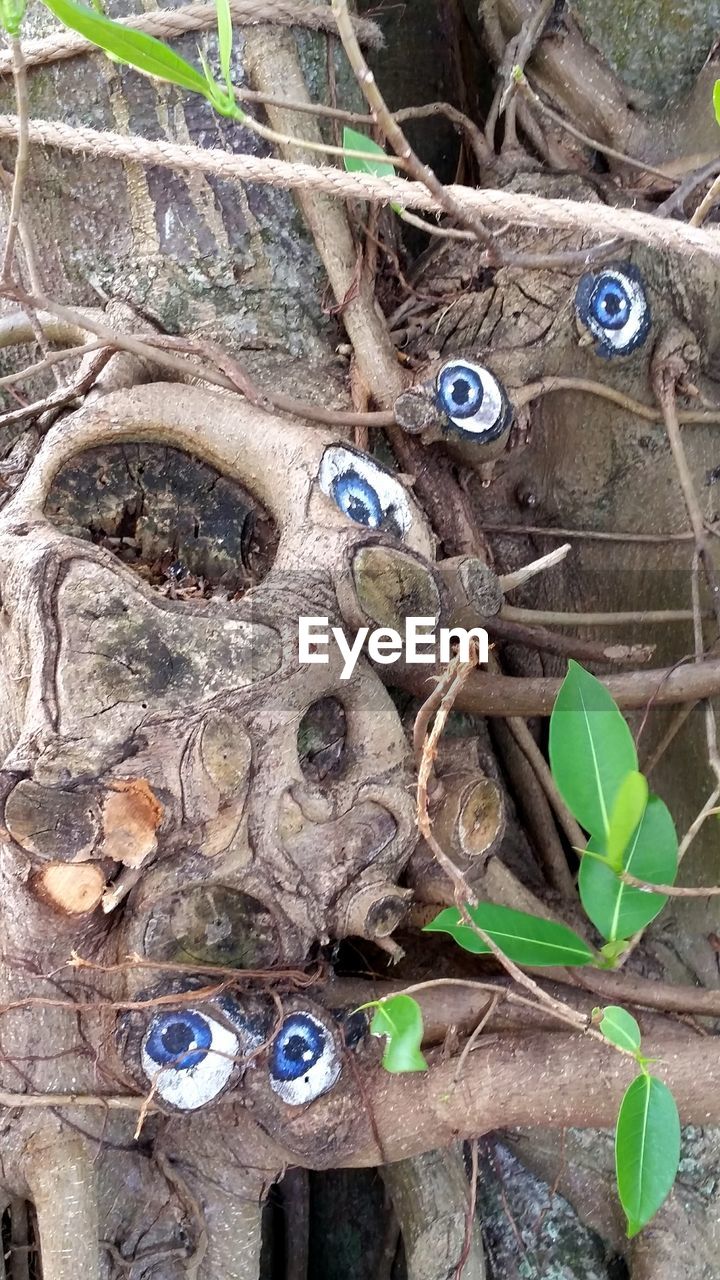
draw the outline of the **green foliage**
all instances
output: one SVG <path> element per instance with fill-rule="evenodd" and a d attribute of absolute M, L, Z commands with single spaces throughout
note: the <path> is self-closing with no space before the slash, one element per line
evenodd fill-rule
<path fill-rule="evenodd" d="M 622 870 L 624 855 L 632 837 L 642 820 L 648 801 L 648 785 L 644 775 L 637 771 L 631 771 L 622 781 L 611 810 L 606 841 L 606 856 L 612 870 L 618 872 Z"/>
<path fill-rule="evenodd" d="M 232 20 L 229 0 L 216 0 L 218 31 L 218 45 L 221 73 L 228 93 L 234 98 L 231 74 L 231 64 L 233 40 Z"/>
<path fill-rule="evenodd" d="M 605 939 L 612 942 L 629 938 L 636 931 L 643 928 L 659 914 L 668 899 L 664 895 L 652 894 L 625 884 L 607 864 L 591 856 L 582 856 L 579 877 L 579 888 L 582 904 L 589 918 Z M 651 795 L 640 822 L 631 837 L 622 857 L 622 870 L 650 883 L 673 884 L 677 869 L 677 838 L 672 818 L 665 804 L 659 797 Z M 588 852 L 602 852 L 602 845 L 592 838 L 587 847 Z"/>
<path fill-rule="evenodd" d="M 129 28 L 108 18 L 96 8 L 90 8 L 73 0 L 43 0 L 50 11 L 67 27 L 75 31 L 106 52 L 111 59 L 128 65 L 143 73 L 202 95 L 219 114 L 240 120 L 244 119 L 244 113 L 236 104 L 230 78 L 230 60 L 232 48 L 232 30 L 228 0 L 217 0 L 219 45 L 225 85 L 219 85 L 214 79 L 205 59 L 201 56 L 204 75 L 163 43 L 147 33 Z"/>
<path fill-rule="evenodd" d="M 635 1018 L 620 1006 L 607 1006 L 604 1010 L 595 1010 L 593 1014 L 601 1014 L 599 1022 L 599 1029 L 606 1039 L 618 1047 L 635 1056 L 639 1054 L 641 1039 L 640 1029 Z"/>
<path fill-rule="evenodd" d="M 503 953 L 517 964 L 527 966 L 580 966 L 592 963 L 594 956 L 590 948 L 568 926 L 492 903 L 466 907 L 470 918 L 490 936 Z M 447 908 L 425 927 L 426 932 L 444 932 L 450 934 L 461 948 L 475 954 L 486 954 L 491 950 L 473 929 L 463 921 L 458 908 Z"/>
<path fill-rule="evenodd" d="M 207 83 L 200 73 L 171 49 L 149 34 L 124 27 L 94 10 L 72 0 L 43 0 L 47 7 L 67 27 L 79 33 L 95 45 L 141 71 L 207 97 Z"/>
<path fill-rule="evenodd" d="M 350 156 L 344 157 L 344 164 L 347 172 L 360 172 L 379 177 L 391 177 L 395 175 L 394 166 L 387 161 L 383 149 L 373 140 L 366 135 L 345 125 L 343 132 L 343 149 L 364 153 L 366 158 L 361 158 Z"/>
<path fill-rule="evenodd" d="M 362 158 L 350 155 L 344 156 L 344 164 L 347 171 L 365 173 L 378 177 L 391 177 L 396 176 L 396 171 L 393 165 L 386 160 L 384 151 L 376 142 L 365 135 L 345 125 L 343 132 L 343 148 L 348 151 L 363 152 Z M 401 206 L 391 201 L 391 207 L 395 213 L 402 217 L 404 212 Z"/>
<path fill-rule="evenodd" d="M 389 1073 L 407 1073 L 427 1070 L 427 1064 L 420 1048 L 423 1035 L 422 1013 L 418 1004 L 411 996 L 398 994 L 362 1007 L 376 1009 L 370 1027 L 371 1034 L 377 1037 L 385 1037 L 387 1041 L 382 1060 L 382 1065 Z"/>
<path fill-rule="evenodd" d="M 628 938 L 624 938 L 616 940 L 608 941 L 601 946 L 600 950 L 600 954 L 603 958 L 600 967 L 605 968 L 612 968 L 616 967 L 617 962 L 627 949 L 628 945 Z"/>
<path fill-rule="evenodd" d="M 596 678 L 572 661 L 552 713 L 550 728 L 550 753 L 552 773 L 569 808 L 591 837 L 582 858 L 579 880 L 581 900 L 589 918 L 607 942 L 620 942 L 650 922 L 662 909 L 667 898 L 625 884 L 620 875 L 625 872 L 649 883 L 672 884 L 677 870 L 677 838 L 671 817 L 661 799 L 648 793 L 647 781 L 637 769 L 637 757 L 628 726 L 607 690 Z"/>
<path fill-rule="evenodd" d="M 680 1123 L 676 1104 L 671 1092 L 660 1080 L 643 1070 L 628 1088 L 622 1100 L 617 1123 L 615 1149 L 616 1171 L 619 1197 L 627 1218 L 627 1234 L 631 1239 L 649 1222 L 663 1203 L 672 1188 L 680 1159 Z"/>
<path fill-rule="evenodd" d="M 666 1086 L 647 1071 L 646 1062 L 640 1053 L 641 1033 L 636 1019 L 619 1005 L 594 1010 L 593 1017 L 606 1039 L 638 1062 L 640 1073 L 626 1090 L 619 1111 L 616 1129 L 615 1150 L 616 1177 L 619 1197 L 627 1218 L 628 1237 L 636 1235 L 653 1217 L 671 1190 L 676 1174 L 680 1156 L 680 1123 L 675 1100 Z"/>
<path fill-rule="evenodd" d="M 27 0 L 0 0 L 0 27 L 12 38 L 18 38 L 27 6 Z"/>
<path fill-rule="evenodd" d="M 677 871 L 678 843 L 672 818 L 660 797 L 650 794 L 646 778 L 638 770 L 637 754 L 628 725 L 604 685 L 573 661 L 555 703 L 550 724 L 550 759 L 553 776 L 567 806 L 591 838 L 581 856 L 579 891 L 587 915 L 605 940 L 600 960 L 574 932 L 563 925 L 489 903 L 467 908 L 470 917 L 516 965 L 534 966 L 599 964 L 611 968 L 628 946 L 630 936 L 650 922 L 662 908 L 667 898 L 624 883 L 624 874 L 650 884 L 672 884 Z M 628 1220 L 628 1235 L 633 1236 L 651 1220 L 671 1189 L 679 1161 L 680 1129 L 676 1103 L 665 1085 L 647 1072 L 647 1060 L 641 1056 L 641 1031 L 635 1018 L 620 1006 L 610 1006 L 593 1014 L 607 1043 L 636 1059 L 640 1072 L 625 1094 L 619 1113 L 616 1135 L 616 1172 L 619 1195 Z M 449 933 L 462 948 L 478 955 L 491 951 L 456 908 L 447 908 L 425 930 Z"/>
<path fill-rule="evenodd" d="M 720 79 L 715 81 L 713 92 L 713 102 L 716 120 L 720 125 Z"/>
<path fill-rule="evenodd" d="M 603 843 L 607 840 L 611 813 L 621 786 L 628 774 L 637 770 L 637 755 L 630 731 L 621 713 L 604 685 L 575 662 L 570 660 L 568 673 L 557 696 L 551 719 L 549 747 L 552 773 L 564 800 L 582 827 Z"/>
<path fill-rule="evenodd" d="M 580 896 L 586 913 L 607 942 L 602 951 L 606 964 L 612 965 L 626 947 L 629 936 L 649 923 L 663 907 L 667 898 L 623 883 L 623 873 L 651 884 L 672 884 L 677 871 L 678 845 L 672 817 L 661 799 L 649 793 L 646 778 L 638 772 L 635 748 L 623 717 L 602 684 L 573 662 L 553 709 L 550 730 L 550 752 L 552 772 L 565 800 L 579 823 L 591 834 L 582 858 L 579 879 Z M 649 1074 L 640 1052 L 640 1030 L 635 1018 L 622 1008 L 611 1005 L 599 1014 L 599 1029 L 610 1043 L 636 1058 L 641 1072 L 625 1092 L 618 1117 L 615 1150 L 618 1193 L 627 1217 L 629 1237 L 636 1235 L 653 1217 L 673 1186 L 680 1154 L 680 1125 L 674 1097 L 663 1083 Z"/>

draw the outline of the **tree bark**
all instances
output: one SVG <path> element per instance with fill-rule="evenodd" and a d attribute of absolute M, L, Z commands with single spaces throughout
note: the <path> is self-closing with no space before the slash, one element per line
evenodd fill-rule
<path fill-rule="evenodd" d="M 534 1125 L 541 1116 L 543 1125 L 560 1128 L 579 1124 L 591 1128 L 613 1127 L 622 1095 L 636 1072 L 634 1064 L 593 1041 L 583 1041 L 557 1033 L 538 1033 L 525 1036 L 505 1035 L 492 1043 L 480 1043 L 478 1049 L 469 1055 L 461 1080 L 455 1084 L 456 1063 L 430 1057 L 431 1071 L 407 1078 L 379 1074 L 373 1077 L 370 1095 L 375 1136 L 368 1136 L 367 1144 L 343 1157 L 347 1164 L 365 1165 L 378 1163 L 378 1146 L 391 1161 L 450 1145 L 461 1131 L 468 1138 L 499 1128 Z M 647 1053 L 659 1059 L 652 1070 L 672 1088 L 684 1124 L 720 1124 L 720 1101 L 715 1099 L 720 1067 L 714 1042 L 663 1038 L 662 1042 L 648 1040 Z"/>
<path fill-rule="evenodd" d="M 26 1174 L 30 1195 L 36 1211 L 43 1280 L 76 1280 L 79 1275 L 91 1280 L 100 1274 L 99 1228 L 94 1169 L 83 1140 L 76 1136 L 57 1134 L 43 1135 L 42 1130 L 35 1135 L 26 1157 Z"/>
<path fill-rule="evenodd" d="M 442 1151 L 434 1151 L 415 1159 L 390 1163 L 383 1168 L 383 1179 L 390 1195 L 403 1237 L 408 1280 L 443 1280 L 460 1270 L 464 1280 L 485 1280 L 486 1275 L 479 1226 L 473 1219 L 468 1225 L 469 1189 L 460 1147 Z"/>
<path fill-rule="evenodd" d="M 99 1236 L 114 1246 L 124 1267 L 140 1264 L 146 1227 L 193 1280 L 252 1280 L 259 1268 L 262 1197 L 286 1157 L 310 1165 L 400 1163 L 385 1170 L 400 1208 L 411 1270 L 418 1278 L 437 1265 L 426 1233 L 451 1232 L 453 1259 L 464 1237 L 465 1178 L 454 1152 L 457 1139 L 503 1125 L 611 1125 L 632 1067 L 595 1042 L 551 1032 L 541 1015 L 524 1036 L 504 1007 L 455 1080 L 457 1061 L 434 1054 L 426 1077 L 390 1078 L 360 1054 L 358 1092 L 346 1064 L 341 1091 L 291 1114 L 269 1097 L 264 1057 L 246 1068 L 239 1084 L 248 1103 L 164 1121 L 152 1108 L 138 1145 L 132 1137 L 136 1113 L 100 1122 L 103 1093 L 149 1087 L 115 1045 L 117 1008 L 92 1015 L 64 1008 L 8 1012 L 2 1049 L 4 1091 L 101 1092 L 93 1111 L 102 1158 L 96 1168 L 74 1127 L 79 1112 L 56 1134 L 26 1097 L 2 1172 L 12 1195 L 31 1195 L 37 1209 L 44 1280 L 100 1274 Z M 108 294 L 170 332 L 199 334 L 225 344 L 258 380 L 325 405 L 348 402 L 347 367 L 334 355 L 343 325 L 356 354 L 356 399 L 391 405 L 429 353 L 484 355 L 510 388 L 593 364 L 568 318 L 577 281 L 574 271 L 486 274 L 467 253 L 445 299 L 442 254 L 414 274 L 401 254 L 403 284 L 383 298 L 388 308 L 432 299 L 425 346 L 407 337 L 401 366 L 345 210 L 329 200 L 293 199 L 285 193 L 211 179 L 33 149 L 24 206 L 47 293 L 86 308 Z M 9 643 L 2 742 L 7 884 L 9 935 L 2 999 L 66 998 L 53 975 L 74 947 L 119 964 L 129 948 L 186 964 L 218 962 L 228 919 L 237 955 L 277 964 L 279 935 L 287 964 L 301 964 L 319 941 L 336 940 L 370 891 L 385 903 L 405 858 L 383 864 L 383 877 L 335 888 L 319 850 L 345 856 L 351 845 L 347 803 L 300 783 L 291 739 L 276 755 L 295 783 L 281 824 L 320 887 L 303 902 L 293 858 L 254 869 L 253 892 L 284 902 L 284 925 L 236 885 L 257 852 L 274 796 L 255 806 L 255 844 L 242 827 L 246 775 L 267 758 L 234 721 L 216 721 L 203 749 L 203 725 L 183 747 L 180 803 L 194 835 L 168 842 L 172 734 L 147 719 L 128 730 L 136 763 L 158 769 L 155 817 L 126 835 L 124 818 L 102 852 L 123 865 L 106 934 L 91 909 L 105 896 L 106 859 L 92 860 L 109 806 L 95 790 L 109 765 L 100 729 L 97 760 L 81 757 L 79 730 L 52 756 L 52 689 L 62 629 L 52 575 L 69 591 L 51 533 L 48 570 L 31 556 L 3 578 L 3 626 L 28 609 L 30 644 Z M 717 151 L 708 68 L 682 106 L 665 107 L 702 65 L 718 3 L 662 5 L 663 21 L 649 21 L 647 5 L 581 0 L 527 62 L 528 81 L 567 119 L 604 143 L 681 174 Z M 296 532 L 328 434 L 264 416 L 197 387 L 157 387 L 98 403 L 55 431 L 45 446 L 8 538 L 31 547 L 22 514 L 37 535 L 47 492 L 59 466 L 90 446 L 140 437 L 183 447 L 253 487 L 285 532 L 286 569 L 300 555 L 340 575 L 341 557 L 324 510 Z M 501 459 L 497 485 L 469 479 L 479 528 L 495 519 L 659 532 L 684 529 L 686 517 L 665 456 L 663 430 L 586 395 L 557 393 L 534 406 L 530 445 Z M 207 105 L 93 55 L 30 72 L 31 114 L 203 145 L 218 138 L 227 150 L 266 150 L 246 129 L 214 118 Z M 394 51 L 407 78 L 392 106 L 438 96 L 482 119 L 476 84 L 487 79 L 462 6 L 447 2 L 431 12 L 438 40 L 427 43 L 427 4 L 405 7 Z M 561 608 L 671 607 L 687 585 L 688 547 L 672 563 L 666 548 L 654 559 L 634 546 L 610 554 L 574 549 L 575 569 L 539 586 L 541 602 Z M 271 94 L 326 100 L 337 81 L 341 106 L 360 105 L 334 41 L 264 29 L 240 35 L 232 73 Z M 652 283 L 654 338 L 677 319 L 701 341 L 701 392 L 716 397 L 717 283 L 706 267 L 633 250 Z M 710 1038 L 667 1039 L 652 1021 L 649 1043 L 688 1123 L 719 1122 L 717 1057 Z M 715 909 L 700 902 L 670 907 L 655 938 L 653 972 L 716 985 Z M 454 466 L 394 433 L 398 461 L 437 522 L 476 544 L 469 500 L 455 483 Z M 548 713 L 557 687 L 558 666 L 533 660 L 533 683 L 507 677 L 470 681 L 456 706 L 480 715 Z M 371 698 L 364 686 L 349 697 L 349 768 L 369 743 L 391 768 L 405 769 L 405 741 L 379 686 Z M 716 664 L 700 671 L 612 676 L 608 685 L 627 710 L 715 693 Z M 684 824 L 693 816 L 707 789 L 702 737 L 694 727 L 652 779 Z M 594 146 L 574 149 L 584 178 L 535 172 L 538 160 L 509 150 L 482 179 L 596 197 L 599 171 Z M 656 1230 L 634 1246 L 635 1277 L 673 1275 L 679 1264 L 670 1234 L 683 1219 L 673 1201 Z M 498 0 L 484 5 L 492 64 L 536 8 L 534 0 Z M 81 996 L 116 1001 L 166 989 L 163 970 L 81 981 Z M 711 510 L 716 428 L 698 427 L 684 434 L 698 488 Z M 296 133 L 287 158 L 308 157 L 303 144 L 329 135 L 315 120 L 275 105 L 267 112 L 274 127 Z M 610 386 L 649 401 L 648 367 L 641 360 L 593 371 Z M 436 119 L 412 135 L 450 179 L 456 156 Z M 533 908 L 503 863 L 495 861 L 483 884 L 494 899 Z M 90 548 L 81 565 L 87 612 L 107 604 L 108 585 Z M 689 630 L 657 638 L 656 666 L 662 673 L 691 645 Z M 716 853 L 710 828 L 688 864 L 695 880 L 713 882 Z M 306 713 L 311 683 L 274 703 L 267 724 Z M 413 807 L 409 777 L 402 773 L 396 811 L 401 843 L 411 844 Z M 493 538 L 498 563 L 531 559 L 539 547 Z M 623 160 L 606 160 L 621 201 L 638 201 Z M 213 624 L 209 605 L 193 648 L 175 653 L 178 671 L 191 666 Z M 486 993 L 461 1002 L 460 1030 L 470 1032 L 487 1005 Z M 123 705 L 123 679 L 158 622 L 144 630 L 109 693 Z M 78 678 L 72 707 L 81 718 L 100 683 Z M 236 846 L 216 884 L 212 861 L 231 827 Z M 463 310 L 488 285 L 488 326 Z M 439 1040 L 455 1007 L 449 998 L 427 1029 Z M 531 140 L 542 142 L 541 117 L 517 112 Z M 433 557 L 434 539 L 423 521 L 416 559 Z M 563 130 L 550 131 L 547 166 L 562 155 Z M 383 840 L 373 808 L 362 811 L 362 831 Z M 677 34 L 689 11 L 694 30 L 679 54 Z M 483 1275 L 475 1241 L 464 1275 Z M 431 1185 L 443 1193 L 443 1213 L 423 1199 Z M 338 315 L 322 302 L 325 267 Z M 41 8 L 29 16 L 30 35 L 49 21 Z M 471 65 L 470 89 L 446 81 Z M 179 727 L 194 710 L 186 701 L 172 712 Z M 196 38 L 187 35 L 176 46 L 194 59 Z M 298 429 L 303 442 L 288 460 L 288 437 Z M 428 75 L 411 53 L 423 40 Z M 217 810 L 207 817 L 209 768 Z M 34 614 L 28 603 L 37 585 L 44 603 Z M 562 236 L 532 237 L 552 251 Z M 97 704 L 92 731 L 109 722 Z M 430 671 L 411 689 L 424 697 Z M 47 823 L 35 821 L 42 799 Z"/>

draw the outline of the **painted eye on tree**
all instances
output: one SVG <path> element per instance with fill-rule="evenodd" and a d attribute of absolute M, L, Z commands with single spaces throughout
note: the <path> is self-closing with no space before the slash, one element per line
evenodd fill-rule
<path fill-rule="evenodd" d="M 649 332 L 651 321 L 650 309 L 639 272 L 632 265 L 628 264 L 585 274 L 581 279 L 577 290 L 575 304 L 579 320 L 589 331 L 595 340 L 595 349 L 598 355 L 608 358 L 617 355 L 629 354 L 644 342 Z"/>
<path fill-rule="evenodd" d="M 479 365 L 461 360 L 453 360 L 442 367 L 437 376 L 436 387 L 437 403 L 452 425 L 455 434 L 485 442 L 498 438 L 509 423 L 511 412 L 509 401 L 503 387 L 489 370 Z"/>
<path fill-rule="evenodd" d="M 318 1018 L 308 1012 L 296 1012 L 286 1018 L 271 1047 L 269 1066 L 271 1088 L 289 1105 L 301 1105 L 311 1102 L 333 1086 L 341 1073 L 341 1061 L 334 1037 Z"/>
<path fill-rule="evenodd" d="M 319 474 L 320 488 L 350 520 L 370 528 L 387 530 L 402 538 L 409 532 L 412 521 L 410 502 L 403 486 L 390 473 L 366 455 L 343 446 L 332 446 L 324 453 Z"/>
<path fill-rule="evenodd" d="M 157 1094 L 167 1102 L 182 1110 L 195 1110 L 216 1097 L 228 1081 L 233 1071 L 239 1047 L 238 1039 L 232 1031 L 199 1011 L 188 1009 L 157 1015 L 151 1023 L 142 1044 L 141 1059 L 144 1074 L 154 1083 Z"/>

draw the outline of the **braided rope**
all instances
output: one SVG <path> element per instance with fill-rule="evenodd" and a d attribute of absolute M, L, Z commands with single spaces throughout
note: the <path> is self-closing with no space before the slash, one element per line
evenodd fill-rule
<path fill-rule="evenodd" d="M 232 16 L 239 25 L 279 24 L 285 26 L 301 26 L 311 30 L 337 33 L 336 23 L 330 6 L 308 4 L 303 0 L 230 0 Z M 217 10 L 215 4 L 198 1 L 177 10 L 161 10 L 119 19 L 121 25 L 147 33 L 159 38 L 174 38 L 189 32 L 211 29 L 217 26 Z M 101 52 L 89 40 L 69 30 L 63 30 L 54 36 L 22 42 L 26 66 L 38 66 L 92 52 Z M 354 19 L 358 39 L 367 47 L 375 49 L 382 47 L 383 37 L 376 23 L 366 19 Z M 2 51 L 0 55 L 0 74 L 9 74 L 13 68 L 10 52 Z"/>
<path fill-rule="evenodd" d="M 246 183 L 311 190 L 344 200 L 367 200 L 383 204 L 393 203 L 431 213 L 443 212 L 436 201 L 423 185 L 398 178 L 381 178 L 340 169 L 196 147 L 80 127 L 74 128 L 60 122 L 31 121 L 28 129 L 31 144 L 187 172 L 205 172 Z M 713 228 L 702 228 L 629 209 L 563 199 L 552 199 L 505 190 L 473 189 L 462 186 L 449 186 L 453 199 L 467 210 L 485 219 L 530 226 L 592 233 L 604 239 L 619 236 L 671 252 L 701 251 L 715 261 L 720 261 L 720 231 Z M 0 137 L 17 137 L 18 117 L 6 115 L 0 117 Z"/>

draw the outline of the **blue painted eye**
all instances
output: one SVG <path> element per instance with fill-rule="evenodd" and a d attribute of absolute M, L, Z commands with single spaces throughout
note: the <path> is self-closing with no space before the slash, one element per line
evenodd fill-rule
<path fill-rule="evenodd" d="M 438 396 L 441 406 L 448 416 L 463 419 L 472 417 L 481 406 L 484 398 L 482 382 L 479 371 L 471 365 L 458 362 L 453 362 L 442 369 L 439 375 L 437 384 Z"/>
<path fill-rule="evenodd" d="M 627 291 L 621 283 L 614 279 L 605 279 L 598 284 L 592 295 L 590 305 L 594 317 L 603 328 L 618 329 L 624 326 L 629 318 L 631 307 L 631 301 Z"/>
<path fill-rule="evenodd" d="M 172 1064 L 178 1069 L 185 1069 L 196 1065 L 203 1061 L 212 1042 L 212 1032 L 206 1017 L 194 1011 L 169 1014 L 156 1020 L 151 1029 L 146 1042 L 146 1051 L 154 1061 L 160 1065 Z"/>
<path fill-rule="evenodd" d="M 228 1028 L 197 1010 L 185 1009 L 156 1015 L 149 1027 L 142 1045 L 141 1056 L 143 1071 L 160 1097 L 181 1110 L 194 1110 L 215 1098 L 232 1075 L 239 1048 L 238 1037 Z"/>
<path fill-rule="evenodd" d="M 367 479 L 351 469 L 336 477 L 332 484 L 332 495 L 338 507 L 355 522 L 374 528 L 378 527 L 382 524 L 383 510 L 378 494 Z"/>
<path fill-rule="evenodd" d="M 438 406 L 447 417 L 456 434 L 479 441 L 486 442 L 496 439 L 503 433 L 509 422 L 511 414 L 509 402 L 503 387 L 490 371 L 484 367 L 470 362 L 458 359 L 449 362 L 440 369 L 436 382 L 436 397 Z"/>
<path fill-rule="evenodd" d="M 288 1105 L 300 1105 L 310 1102 L 331 1088 L 341 1073 L 341 1060 L 333 1034 L 314 1014 L 302 1011 L 288 1015 L 274 1040 L 270 1051 L 269 1070 L 271 1087 Z"/>
<path fill-rule="evenodd" d="M 585 274 L 581 279 L 577 290 L 575 304 L 579 320 L 589 331 L 594 339 L 597 354 L 604 357 L 629 354 L 645 341 L 651 325 L 651 314 L 640 273 L 630 263 Z"/>
<path fill-rule="evenodd" d="M 344 446 L 330 446 L 323 455 L 318 478 L 321 491 L 331 499 L 342 513 L 354 522 L 370 528 L 387 530 L 402 538 L 409 532 L 413 519 L 411 503 L 405 488 L 393 475 L 367 455 Z"/>

